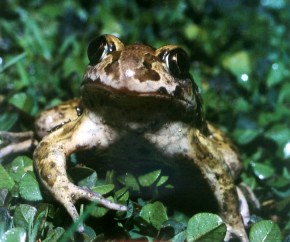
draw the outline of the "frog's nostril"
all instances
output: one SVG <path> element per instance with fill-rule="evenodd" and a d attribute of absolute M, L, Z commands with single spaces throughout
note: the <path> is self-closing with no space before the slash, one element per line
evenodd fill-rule
<path fill-rule="evenodd" d="M 168 94 L 168 93 L 165 87 L 160 87 L 157 92 L 161 94 Z"/>
<path fill-rule="evenodd" d="M 173 92 L 174 96 L 177 97 L 182 97 L 183 91 L 182 89 L 178 84 Z"/>

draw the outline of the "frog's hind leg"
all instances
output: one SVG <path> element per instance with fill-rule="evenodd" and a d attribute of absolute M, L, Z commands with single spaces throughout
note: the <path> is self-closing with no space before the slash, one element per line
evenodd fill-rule
<path fill-rule="evenodd" d="M 204 176 L 211 188 L 214 193 L 217 200 L 220 211 L 220 215 L 225 223 L 227 224 L 227 233 L 224 241 L 228 241 L 232 238 L 237 238 L 241 241 L 248 242 L 248 238 L 245 230 L 242 218 L 240 214 L 240 207 L 239 200 L 235 184 L 231 174 L 229 168 L 223 158 L 222 154 L 218 151 L 213 143 L 209 142 L 208 138 L 198 131 L 192 134 L 192 151 L 188 154 L 192 157 L 192 161 L 200 168 L 201 172 Z M 195 152 L 199 150 L 199 153 Z M 202 156 L 198 154 L 203 154 Z"/>

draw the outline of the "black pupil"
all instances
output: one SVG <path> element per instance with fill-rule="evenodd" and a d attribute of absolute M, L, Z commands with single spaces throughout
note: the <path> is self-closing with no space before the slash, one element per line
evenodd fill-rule
<path fill-rule="evenodd" d="M 105 37 L 103 36 L 102 36 L 92 40 L 89 45 L 87 50 L 87 54 L 90 62 L 90 65 L 94 65 L 98 63 L 101 59 L 104 53 L 104 51 L 106 51 L 114 49 L 113 45 L 109 46 L 108 47 L 108 43 Z"/>
<path fill-rule="evenodd" d="M 189 62 L 187 54 L 181 49 L 173 49 L 175 50 L 170 51 L 167 56 L 168 60 L 168 67 L 171 73 L 172 74 L 177 77 L 182 77 L 186 75 L 188 73 L 189 69 Z"/>

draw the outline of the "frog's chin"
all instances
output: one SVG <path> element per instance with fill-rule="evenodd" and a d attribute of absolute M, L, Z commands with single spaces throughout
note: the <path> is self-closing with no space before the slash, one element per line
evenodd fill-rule
<path fill-rule="evenodd" d="M 178 109 L 178 110 L 186 113 L 190 113 L 196 111 L 196 103 L 194 98 L 191 100 L 187 100 L 181 97 L 175 97 L 168 94 L 157 91 L 155 92 L 138 92 L 129 90 L 125 88 L 116 89 L 109 86 L 102 85 L 95 83 L 86 83 L 81 86 L 81 93 L 84 104 L 92 108 L 92 107 L 102 105 L 117 106 L 124 107 L 128 107 L 149 106 L 158 108 L 163 107 L 169 107 L 174 110 Z"/>

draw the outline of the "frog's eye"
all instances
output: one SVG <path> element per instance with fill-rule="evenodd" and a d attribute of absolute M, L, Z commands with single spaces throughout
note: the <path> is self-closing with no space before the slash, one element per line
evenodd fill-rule
<path fill-rule="evenodd" d="M 91 41 L 88 47 L 87 52 L 88 57 L 90 62 L 89 64 L 91 65 L 95 65 L 101 61 L 106 55 L 121 48 L 123 44 L 117 37 L 110 35 L 103 35 L 101 36 L 96 38 Z"/>
<path fill-rule="evenodd" d="M 189 59 L 187 54 L 182 48 L 178 47 L 176 47 L 168 50 L 162 53 L 162 51 L 159 56 L 165 63 L 168 69 L 173 76 L 178 77 L 186 77 L 184 76 L 188 75 L 189 69 Z"/>

